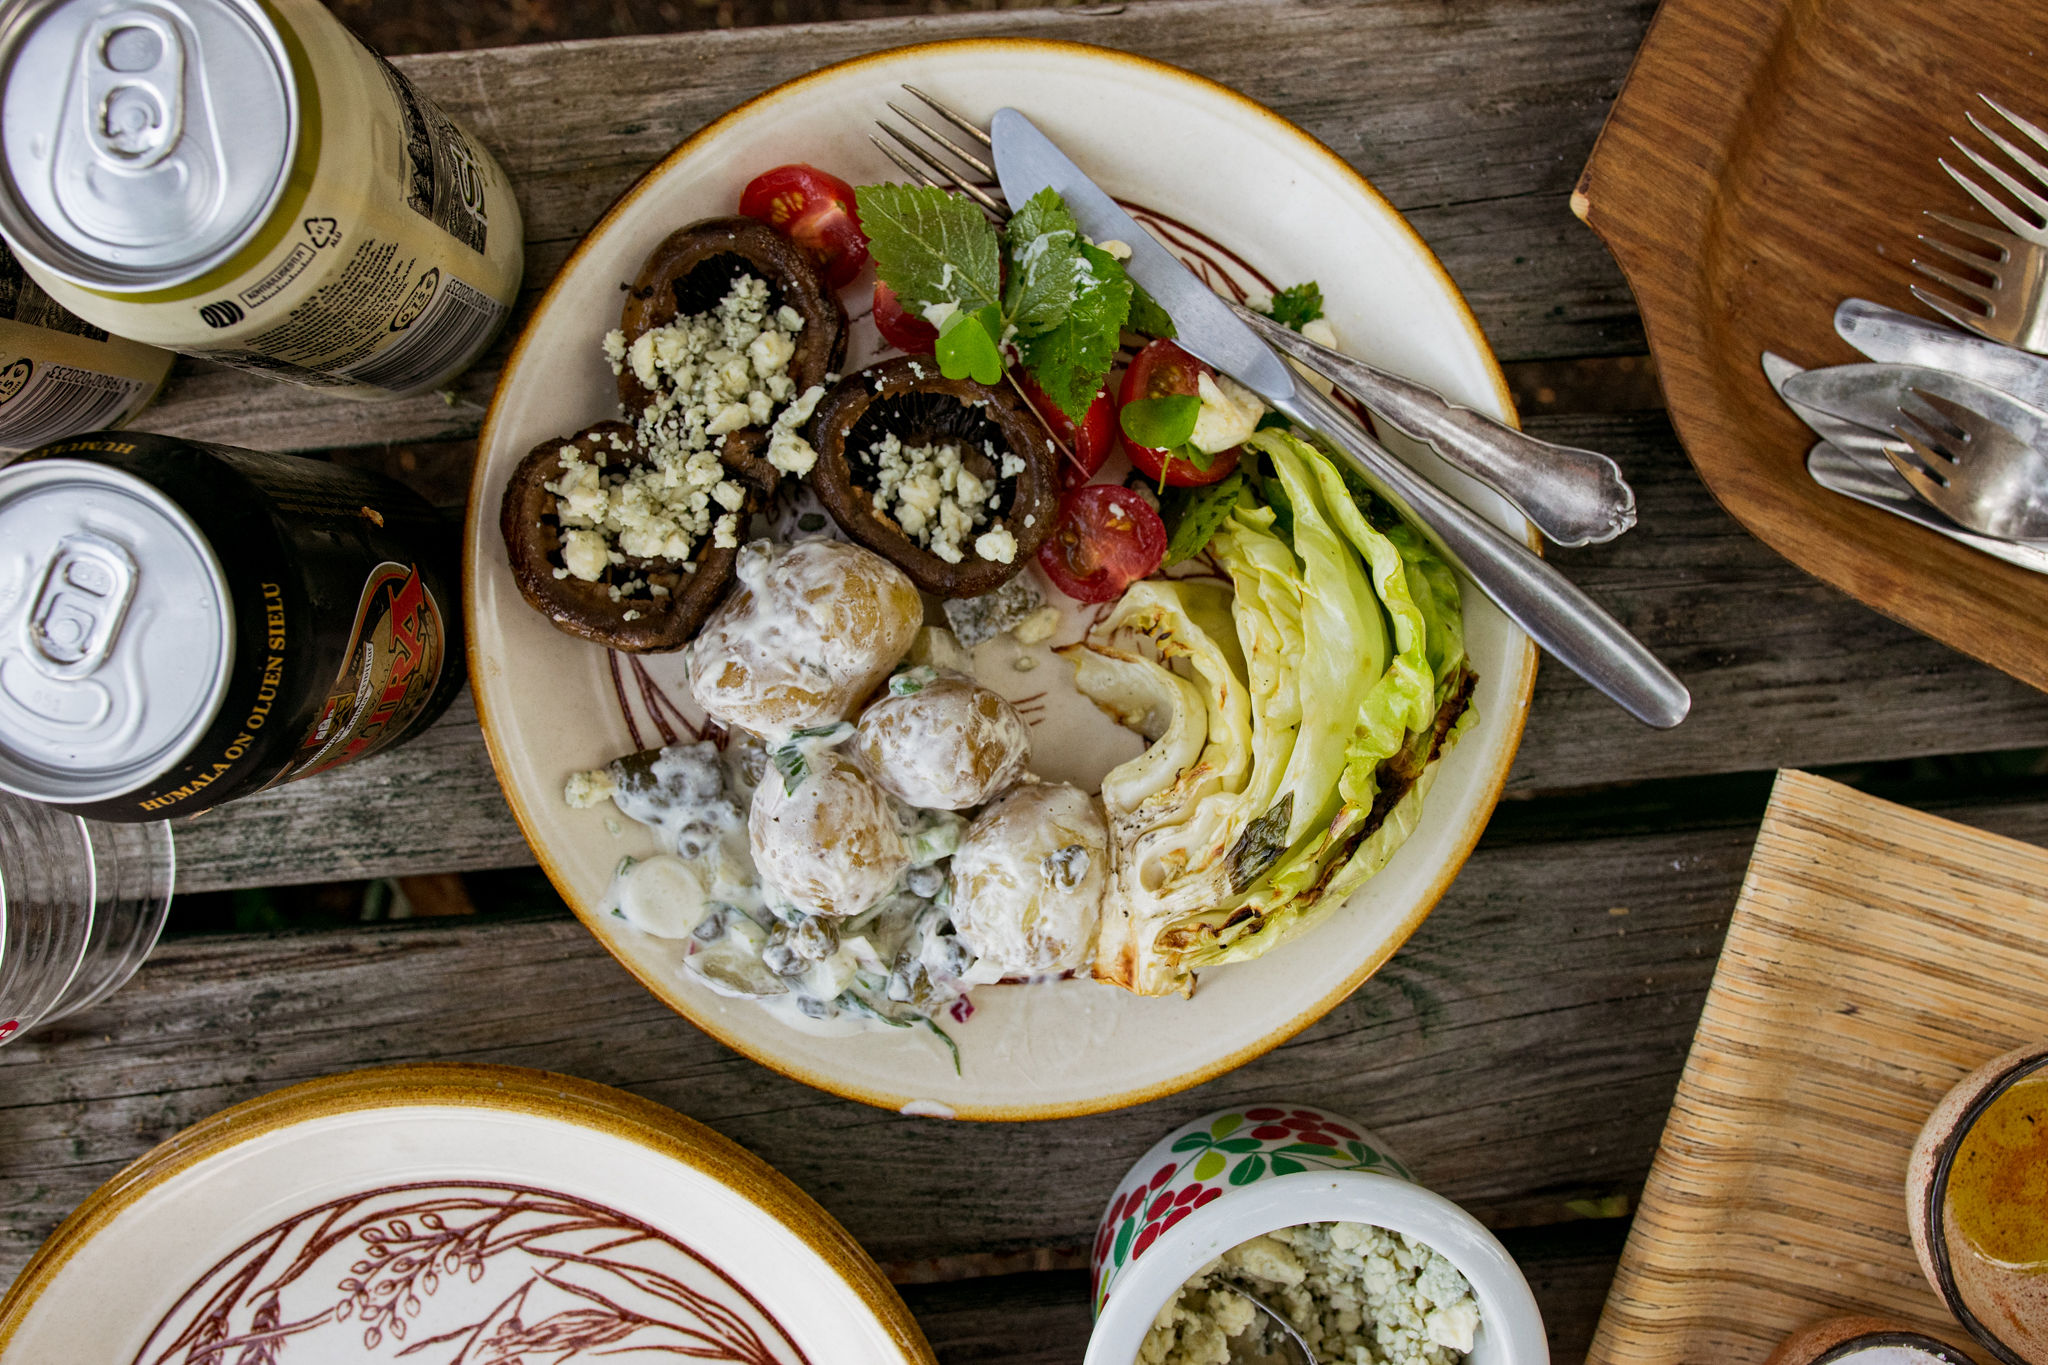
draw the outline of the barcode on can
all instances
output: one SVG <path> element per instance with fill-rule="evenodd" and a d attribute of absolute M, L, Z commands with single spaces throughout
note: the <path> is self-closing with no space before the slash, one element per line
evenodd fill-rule
<path fill-rule="evenodd" d="M 362 363 L 341 372 L 348 380 L 394 392 L 403 392 L 425 385 L 473 355 L 494 333 L 510 310 L 494 299 L 459 280 L 444 275 L 432 300 L 407 324 L 398 339 Z"/>
<path fill-rule="evenodd" d="M 58 364 L 39 364 L 22 357 L 0 369 L 0 391 L 13 390 L 0 404 L 0 449 L 23 450 L 65 437 L 118 424 L 147 387 L 142 381 Z"/>

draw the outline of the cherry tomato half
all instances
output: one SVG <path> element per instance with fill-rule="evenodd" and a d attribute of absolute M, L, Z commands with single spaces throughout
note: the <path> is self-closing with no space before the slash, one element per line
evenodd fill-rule
<path fill-rule="evenodd" d="M 1020 366 L 1012 370 L 1032 407 L 1075 459 L 1062 461 L 1063 486 L 1069 488 L 1087 483 L 1102 467 L 1120 439 L 1116 416 L 1116 403 L 1106 387 L 1097 392 L 1078 427 Z"/>
<path fill-rule="evenodd" d="M 1160 517 L 1140 495 L 1117 484 L 1092 484 L 1065 493 L 1057 523 L 1038 551 L 1039 564 L 1059 590 L 1082 603 L 1101 603 L 1116 600 L 1130 584 L 1155 571 L 1163 561 L 1168 537 Z"/>
<path fill-rule="evenodd" d="M 844 180 L 806 164 L 789 164 L 765 172 L 749 183 L 740 198 L 739 213 L 765 222 L 814 256 L 820 263 L 829 287 L 837 289 L 852 281 L 868 260 L 867 240 L 859 225 L 854 190 Z"/>
<path fill-rule="evenodd" d="M 910 313 L 887 285 L 877 281 L 874 292 L 872 316 L 876 326 L 885 342 L 899 350 L 915 354 L 932 354 L 939 329 L 923 318 Z"/>
<path fill-rule="evenodd" d="M 1215 371 L 1169 340 L 1160 338 L 1147 344 L 1134 358 L 1124 373 L 1119 400 L 1126 405 L 1138 399 L 1198 394 L 1200 377 Z M 1242 447 L 1234 447 L 1214 455 L 1206 469 L 1198 469 L 1185 459 L 1171 460 L 1166 451 L 1125 441 L 1123 445 L 1133 465 L 1155 484 L 1186 487 L 1214 484 L 1235 469 Z"/>

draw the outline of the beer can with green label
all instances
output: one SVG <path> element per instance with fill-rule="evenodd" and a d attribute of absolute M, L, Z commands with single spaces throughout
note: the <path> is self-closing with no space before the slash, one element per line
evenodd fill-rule
<path fill-rule="evenodd" d="M 0 18 L 0 231 L 37 285 L 65 310 L 115 335 L 306 385 L 369 398 L 438 388 L 480 355 L 508 318 L 524 264 L 520 214 L 503 172 L 487 151 L 314 0 L 4 0 Z"/>

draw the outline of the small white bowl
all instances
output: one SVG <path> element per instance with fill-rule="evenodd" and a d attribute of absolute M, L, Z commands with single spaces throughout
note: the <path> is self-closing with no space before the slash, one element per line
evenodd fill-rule
<path fill-rule="evenodd" d="M 1304 1223 L 1342 1221 L 1366 1224 L 1409 1235 L 1435 1248 L 1466 1277 L 1480 1306 L 1481 1324 L 1468 1365 L 1549 1365 L 1547 1338 L 1533 1294 L 1511 1255 L 1487 1229 L 1461 1207 L 1413 1182 L 1405 1167 L 1363 1127 L 1326 1111 L 1286 1104 L 1255 1104 L 1199 1118 L 1167 1135 L 1132 1166 L 1107 1209 L 1098 1235 L 1095 1281 L 1096 1322 L 1083 1365 L 1131 1365 L 1160 1311 L 1190 1277 L 1225 1251 L 1261 1234 Z M 1309 1137 L 1336 1137 L 1336 1142 L 1303 1141 L 1301 1132 L 1276 1133 L 1290 1121 L 1315 1123 Z M 1138 1249 L 1129 1232 L 1140 1224 L 1155 1233 Z M 1264 1123 L 1249 1115 L 1282 1115 Z"/>

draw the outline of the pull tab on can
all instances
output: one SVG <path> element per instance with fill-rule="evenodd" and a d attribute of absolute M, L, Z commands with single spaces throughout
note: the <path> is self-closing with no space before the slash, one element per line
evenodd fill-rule
<path fill-rule="evenodd" d="M 29 616 L 29 656 L 38 668 L 53 678 L 72 679 L 87 676 L 97 669 L 112 649 L 136 586 L 136 565 L 127 552 L 114 542 L 88 534 L 68 536 L 58 543 Z"/>
<path fill-rule="evenodd" d="M 90 110 L 89 135 L 95 151 L 110 167 L 132 171 L 146 170 L 164 159 L 177 144 L 183 128 L 185 57 L 183 41 L 176 25 L 160 13 L 148 8 L 129 8 L 102 17 L 91 25 L 79 54 L 78 82 Z"/>

